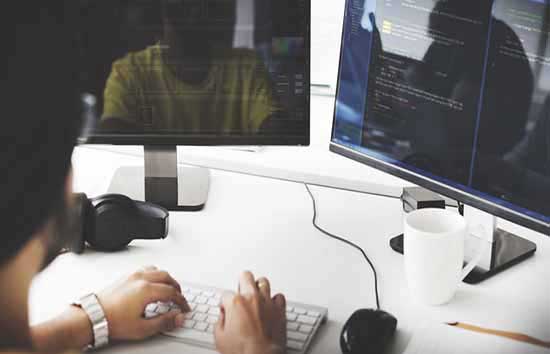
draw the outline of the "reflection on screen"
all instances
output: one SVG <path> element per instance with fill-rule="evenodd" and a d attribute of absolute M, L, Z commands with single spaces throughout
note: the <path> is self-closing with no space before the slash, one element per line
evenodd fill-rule
<path fill-rule="evenodd" d="M 550 51 L 548 47 L 550 9 L 547 0 L 483 0 L 475 1 L 453 0 L 348 0 L 336 108 L 334 140 L 356 150 L 454 186 L 467 189 L 543 219 L 550 220 L 550 98 Z"/>
<path fill-rule="evenodd" d="M 302 136 L 306 134 L 309 85 L 308 58 L 308 7 L 305 0 L 169 0 L 89 1 L 81 0 L 81 11 L 84 15 L 80 38 L 83 50 L 82 80 L 85 84 L 86 91 L 96 97 L 96 134 L 183 134 L 248 136 L 261 134 Z"/>

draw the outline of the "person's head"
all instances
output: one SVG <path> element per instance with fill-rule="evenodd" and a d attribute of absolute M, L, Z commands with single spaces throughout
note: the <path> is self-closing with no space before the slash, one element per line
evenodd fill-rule
<path fill-rule="evenodd" d="M 438 34 L 451 34 L 458 37 L 467 38 L 472 35 L 476 35 L 480 31 L 471 23 L 476 22 L 480 23 L 487 22 L 490 17 L 492 7 L 494 0 L 479 0 L 475 1 L 455 0 L 439 0 L 435 5 L 430 15 L 429 22 L 429 27 L 431 31 L 431 35 Z"/>
<path fill-rule="evenodd" d="M 182 47 L 187 55 L 201 54 L 213 45 L 217 45 L 221 43 L 233 40 L 233 36 L 235 29 L 236 15 L 237 9 L 236 4 L 236 0 L 217 0 L 213 1 L 195 0 L 161 0 L 161 10 L 165 39 L 172 45 Z"/>
<path fill-rule="evenodd" d="M 1 217 L 0 256 L 0 286 L 8 286 L 10 275 L 16 272 L 17 278 L 14 291 L 26 292 L 31 278 L 51 259 L 49 255 L 57 243 L 57 229 L 67 221 L 63 219 L 71 191 L 70 163 L 80 124 L 78 83 L 75 69 L 77 56 L 70 22 L 74 20 L 69 7 L 71 0 L 9 0 L 0 14 L 0 41 L 3 47 L 0 62 L 0 87 L 2 127 L 0 131 L 0 159 L 2 166 L 0 177 L 0 213 Z M 20 300 L 25 308 L 27 299 Z"/>

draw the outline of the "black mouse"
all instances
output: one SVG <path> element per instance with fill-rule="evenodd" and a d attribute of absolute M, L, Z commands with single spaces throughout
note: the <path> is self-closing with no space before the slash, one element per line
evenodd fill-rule
<path fill-rule="evenodd" d="M 340 344 L 343 354 L 383 354 L 385 351 L 397 328 L 397 319 L 389 313 L 380 310 L 366 309 L 362 309 L 357 311 L 351 316 L 343 327 L 340 339 Z"/>

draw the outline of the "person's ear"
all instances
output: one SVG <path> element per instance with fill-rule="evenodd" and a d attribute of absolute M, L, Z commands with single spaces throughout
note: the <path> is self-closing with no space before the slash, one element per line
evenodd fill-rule
<path fill-rule="evenodd" d="M 73 171 L 72 167 L 71 167 L 67 175 L 65 185 L 65 197 L 68 202 L 71 200 L 74 192 L 73 189 L 73 184 L 74 180 L 73 175 Z M 67 204 L 70 205 L 70 204 L 71 203 Z"/>

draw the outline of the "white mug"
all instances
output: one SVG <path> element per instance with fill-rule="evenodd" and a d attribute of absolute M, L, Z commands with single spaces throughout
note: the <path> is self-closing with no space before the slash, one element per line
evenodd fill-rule
<path fill-rule="evenodd" d="M 448 303 L 454 296 L 459 285 L 474 268 L 485 251 L 485 247 L 481 247 L 477 256 L 463 269 L 464 255 L 464 244 L 468 229 L 466 221 L 460 214 L 443 209 L 419 209 L 408 214 L 405 218 L 404 247 L 405 271 L 409 289 L 413 298 L 424 304 L 431 305 L 440 305 Z"/>

